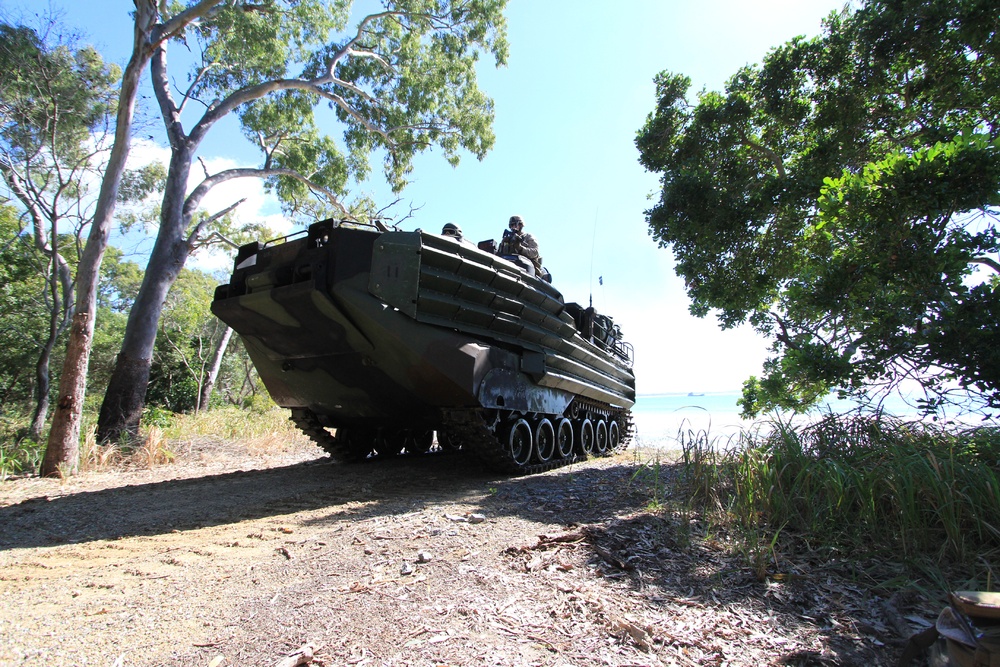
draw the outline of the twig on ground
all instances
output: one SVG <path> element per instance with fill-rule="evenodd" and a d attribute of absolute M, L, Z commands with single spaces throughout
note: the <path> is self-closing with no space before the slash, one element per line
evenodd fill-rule
<path fill-rule="evenodd" d="M 276 663 L 275 667 L 296 667 L 309 664 L 313 659 L 316 648 L 312 643 L 306 643 L 295 652 Z"/>

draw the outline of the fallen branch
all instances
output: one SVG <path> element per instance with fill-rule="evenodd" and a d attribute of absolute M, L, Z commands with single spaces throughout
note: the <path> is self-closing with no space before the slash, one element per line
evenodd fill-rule
<path fill-rule="evenodd" d="M 298 649 L 297 651 L 276 663 L 275 667 L 296 667 L 309 664 L 313 659 L 316 648 L 312 643 L 307 643 Z"/>
<path fill-rule="evenodd" d="M 605 561 L 621 570 L 635 570 L 634 566 L 624 561 L 609 551 L 599 546 L 594 545 L 594 551 Z"/>
<path fill-rule="evenodd" d="M 504 552 L 511 554 L 521 553 L 563 545 L 573 546 L 585 540 L 587 535 L 582 530 L 556 534 L 539 534 L 537 544 L 518 547 L 508 547 Z"/>
<path fill-rule="evenodd" d="M 538 536 L 539 540 L 539 545 L 555 543 L 575 543 L 585 540 L 587 536 L 584 530 L 579 530 L 556 534 L 542 534 Z"/>

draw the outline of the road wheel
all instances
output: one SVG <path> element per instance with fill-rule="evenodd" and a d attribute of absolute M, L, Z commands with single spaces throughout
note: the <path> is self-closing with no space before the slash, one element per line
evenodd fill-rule
<path fill-rule="evenodd" d="M 556 451 L 559 458 L 567 458 L 571 456 L 573 451 L 574 439 L 572 424 L 568 418 L 563 418 L 559 420 L 555 429 Z"/>
<path fill-rule="evenodd" d="M 608 446 L 610 451 L 615 452 L 620 448 L 621 444 L 620 430 L 617 421 L 610 421 L 608 424 Z"/>
<path fill-rule="evenodd" d="M 408 430 L 406 437 L 406 448 L 408 452 L 415 454 L 421 454 L 426 453 L 431 449 L 433 442 L 433 431 L 429 430 L 419 430 Z"/>
<path fill-rule="evenodd" d="M 555 432 L 550 420 L 546 418 L 542 418 L 535 427 L 534 435 L 536 458 L 541 463 L 546 463 L 553 458 L 556 448 Z"/>
<path fill-rule="evenodd" d="M 507 430 L 506 445 L 508 453 L 515 464 L 519 466 L 525 466 L 531 458 L 532 452 L 532 429 L 526 420 L 522 418 L 515 421 L 510 424 Z"/>
<path fill-rule="evenodd" d="M 594 432 L 593 423 L 588 419 L 584 419 L 577 424 L 576 441 L 580 451 L 587 456 L 593 454 L 594 448 Z"/>
<path fill-rule="evenodd" d="M 595 431 L 595 436 L 594 449 L 597 455 L 602 455 L 606 454 L 608 446 L 608 429 L 607 424 L 604 419 L 599 419 Z"/>

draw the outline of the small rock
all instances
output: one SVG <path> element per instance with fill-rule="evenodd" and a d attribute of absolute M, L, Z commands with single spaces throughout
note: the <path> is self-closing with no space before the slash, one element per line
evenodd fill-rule
<path fill-rule="evenodd" d="M 419 564 L 423 564 L 431 562 L 432 558 L 432 553 L 425 551 L 420 551 L 417 555 L 416 562 Z"/>
<path fill-rule="evenodd" d="M 412 566 L 408 562 L 404 561 L 401 567 L 400 572 L 401 576 L 407 576 L 413 574 L 414 570 Z"/>
<path fill-rule="evenodd" d="M 483 514 L 475 513 L 470 513 L 468 516 L 468 522 L 472 524 L 476 524 L 484 522 L 486 518 Z"/>

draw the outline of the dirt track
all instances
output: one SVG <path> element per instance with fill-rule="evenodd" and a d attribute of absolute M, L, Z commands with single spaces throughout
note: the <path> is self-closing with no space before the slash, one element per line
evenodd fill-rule
<path fill-rule="evenodd" d="M 743 563 L 729 554 L 722 536 L 701 537 L 696 519 L 648 512 L 650 476 L 632 453 L 526 478 L 501 478 L 486 472 L 462 454 L 344 466 L 325 464 L 311 444 L 296 443 L 269 457 L 249 457 L 230 445 L 187 453 L 186 462 L 143 471 L 88 473 L 66 482 L 28 479 L 0 482 L 0 663 L 7 665 L 273 665 L 309 641 L 317 647 L 314 665 L 627 665 L 894 664 L 902 631 L 892 606 L 840 574 L 835 564 L 758 584 Z M 670 467 L 658 471 L 669 487 Z"/>

